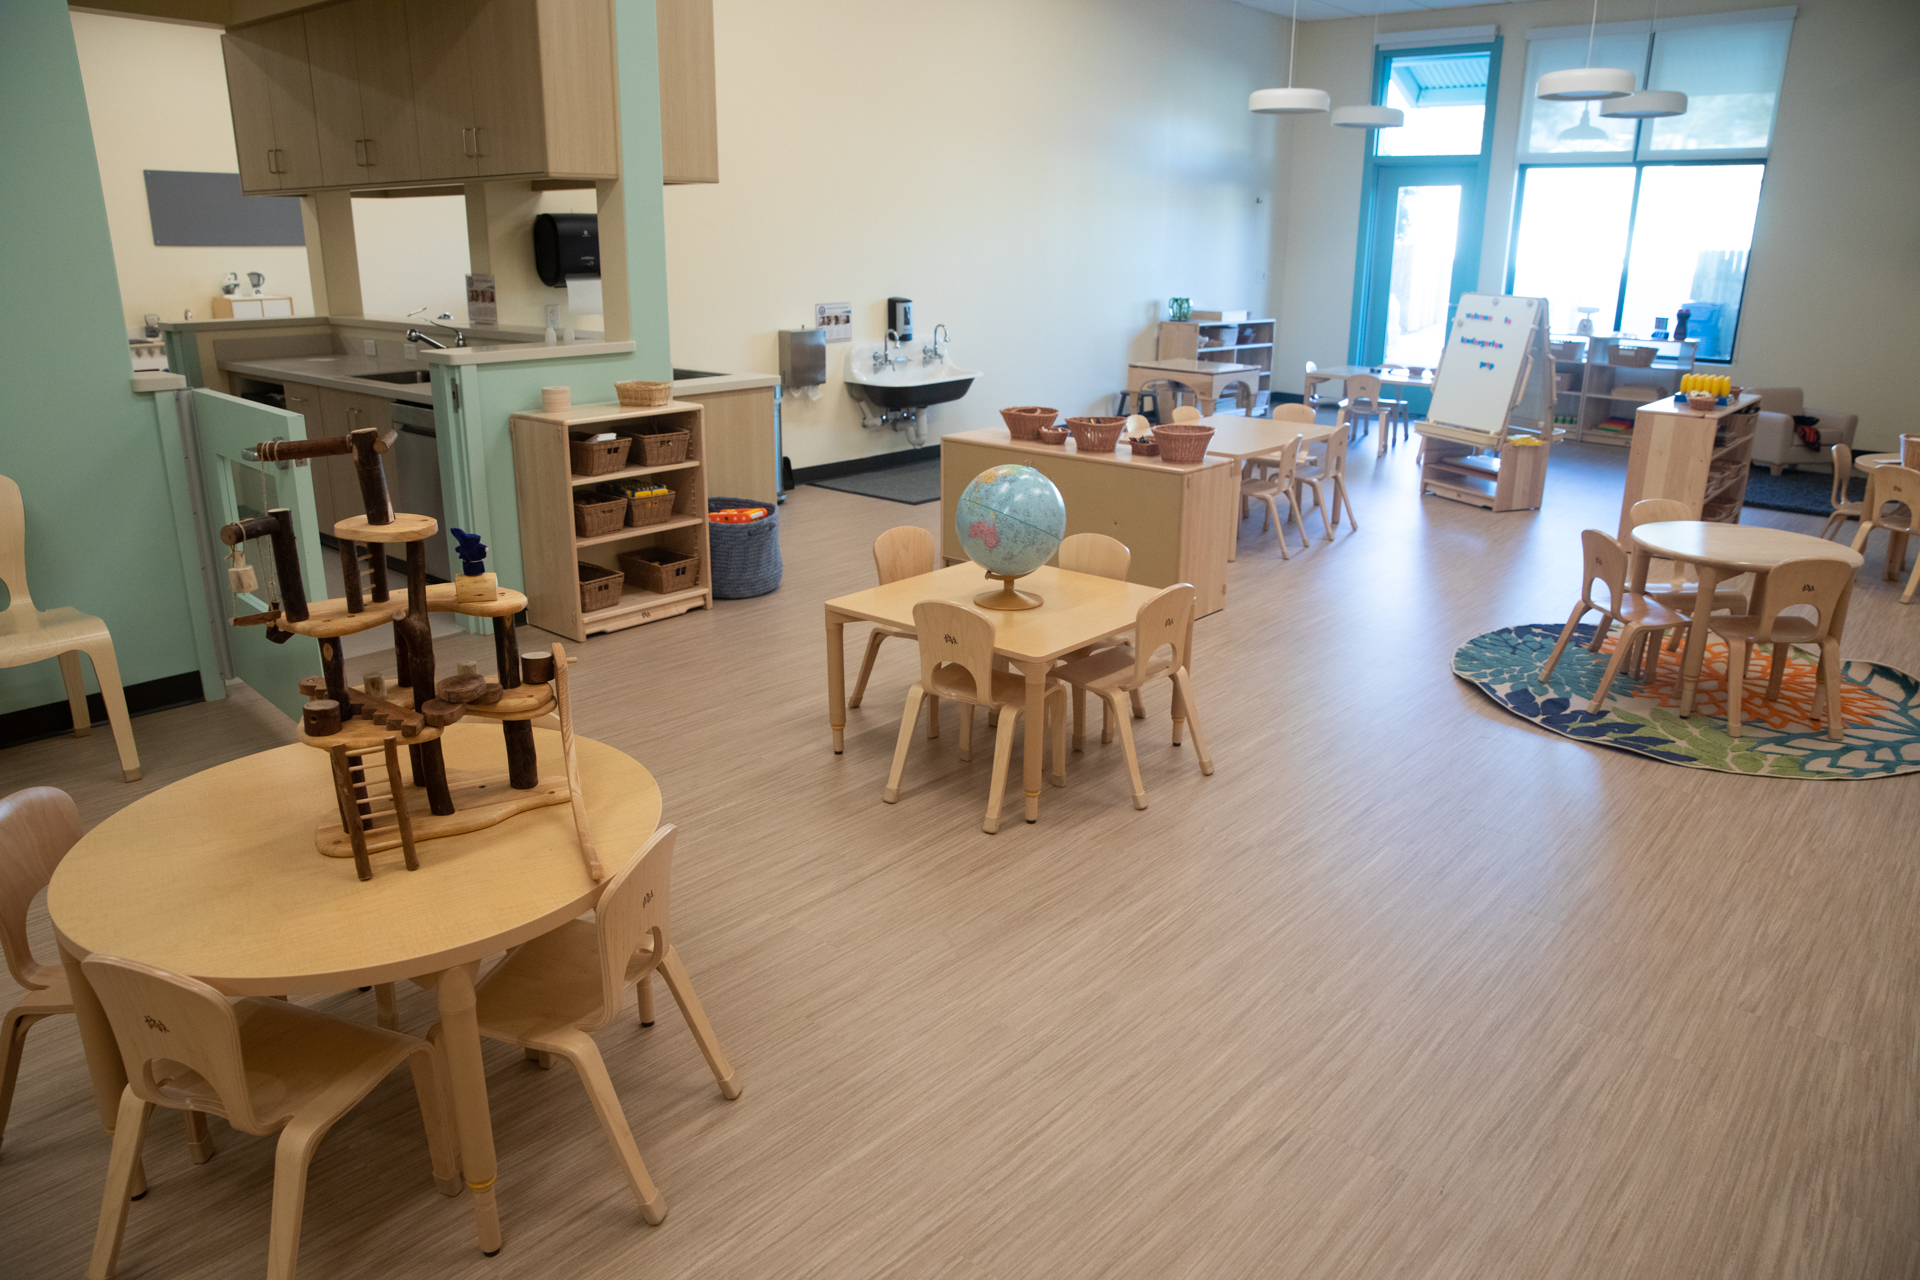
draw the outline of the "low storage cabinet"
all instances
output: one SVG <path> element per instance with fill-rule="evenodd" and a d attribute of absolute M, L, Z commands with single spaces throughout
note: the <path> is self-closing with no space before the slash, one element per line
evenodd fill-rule
<path fill-rule="evenodd" d="M 510 425 L 529 623 L 575 641 L 712 606 L 703 413 L 701 405 L 671 400 L 658 408 L 634 408 L 613 404 L 574 406 L 559 411 L 512 415 Z M 598 491 L 602 485 L 639 481 L 671 491 L 671 510 L 660 519 L 661 500 L 642 505 L 643 525 L 627 524 L 588 536 L 577 532 L 575 500 Z M 569 446 L 570 433 L 611 433 L 635 438 L 625 466 L 596 475 L 574 474 Z M 688 432 L 685 459 L 648 466 L 640 437 L 661 432 Z M 630 569 L 631 557 L 652 550 L 665 554 L 642 558 L 693 563 L 664 591 L 659 577 Z M 617 593 L 583 593 L 583 566 L 624 575 Z M 611 599 L 604 607 L 586 609 L 586 602 Z"/>

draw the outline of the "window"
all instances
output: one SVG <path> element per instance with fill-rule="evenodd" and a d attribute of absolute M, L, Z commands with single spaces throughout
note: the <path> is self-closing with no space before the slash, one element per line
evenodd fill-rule
<path fill-rule="evenodd" d="M 1384 98 L 1380 104 L 1400 109 L 1406 118 L 1403 126 L 1377 132 L 1377 155 L 1390 156 L 1475 155 L 1480 151 L 1486 113 L 1490 55 L 1486 50 L 1392 56 L 1387 61 Z"/>
<path fill-rule="evenodd" d="M 1529 32 L 1527 92 L 1518 148 L 1522 175 L 1509 268 L 1509 292 L 1548 298 L 1552 329 L 1568 333 L 1589 318 L 1594 332 L 1646 338 L 1670 331 L 1681 307 L 1689 311 L 1688 333 L 1702 361 L 1731 361 L 1750 249 L 1793 15 L 1790 9 L 1601 27 L 1594 35 L 1591 64 L 1633 68 L 1640 86 L 1683 91 L 1690 96 L 1686 115 L 1644 121 L 1609 120 L 1599 115 L 1600 104 L 1540 101 L 1534 87 L 1542 73 L 1588 64 L 1586 29 Z"/>

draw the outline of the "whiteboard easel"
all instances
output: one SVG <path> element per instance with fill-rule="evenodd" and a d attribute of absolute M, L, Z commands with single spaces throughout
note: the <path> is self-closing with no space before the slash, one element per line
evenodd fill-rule
<path fill-rule="evenodd" d="M 1558 434 L 1551 424 L 1553 362 L 1549 351 L 1548 306 L 1544 298 L 1464 293 L 1450 324 L 1426 421 L 1414 428 L 1425 438 L 1421 491 L 1502 511 L 1539 507 L 1549 447 Z M 1475 451 L 1496 454 L 1498 459 L 1471 458 Z"/>

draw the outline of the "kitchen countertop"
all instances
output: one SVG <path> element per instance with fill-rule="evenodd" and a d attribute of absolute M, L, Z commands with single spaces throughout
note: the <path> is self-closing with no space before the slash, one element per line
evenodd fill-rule
<path fill-rule="evenodd" d="M 375 357 L 336 354 L 321 356 L 301 356 L 223 361 L 220 366 L 225 371 L 268 381 L 289 381 L 430 406 L 432 402 L 431 384 L 397 384 L 368 380 L 364 374 L 395 371 L 394 362 Z M 418 362 L 402 363 L 399 368 L 423 368 Z"/>

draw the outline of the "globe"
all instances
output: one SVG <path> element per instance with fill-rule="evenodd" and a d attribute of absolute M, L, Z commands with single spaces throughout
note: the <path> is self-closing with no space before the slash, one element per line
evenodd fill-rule
<path fill-rule="evenodd" d="M 982 472 L 967 485 L 955 509 L 955 530 L 962 548 L 970 559 L 991 574 L 1008 580 L 1028 574 L 1046 563 L 1056 553 L 1066 529 L 1065 505 L 1059 489 L 1040 471 L 1024 465 L 997 465 Z M 1009 585 L 1000 597 L 1008 602 L 993 607 L 1020 607 L 1009 602 L 1015 594 Z M 1027 595 L 1026 599 L 1037 605 L 1038 600 Z"/>

